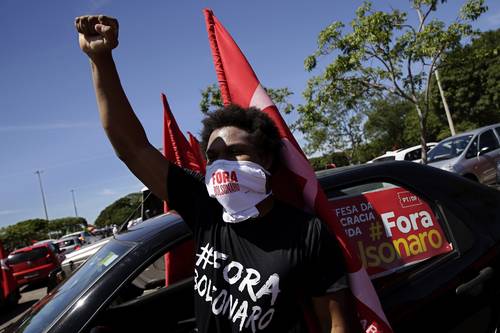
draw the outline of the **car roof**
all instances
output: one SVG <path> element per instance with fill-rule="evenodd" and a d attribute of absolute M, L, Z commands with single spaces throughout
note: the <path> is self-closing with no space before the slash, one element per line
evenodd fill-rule
<path fill-rule="evenodd" d="M 442 140 L 443 141 L 453 138 L 459 137 L 467 135 L 475 135 L 489 129 L 494 129 L 492 128 L 500 127 L 500 123 L 496 123 L 491 125 L 485 126 L 478 128 L 465 132 L 457 134 L 453 136 L 448 137 Z"/>
<path fill-rule="evenodd" d="M 449 189 L 450 182 L 454 182 L 465 191 L 483 193 L 492 190 L 496 201 L 500 196 L 497 190 L 491 189 L 482 185 L 473 183 L 462 177 L 440 169 L 408 161 L 392 161 L 369 164 L 365 164 L 327 169 L 316 172 L 317 179 L 324 188 L 333 186 L 354 185 L 358 182 L 374 181 L 387 181 L 397 183 L 402 182 L 409 185 L 415 183 L 415 179 L 430 179 L 426 181 L 418 181 L 419 187 L 426 188 L 435 188 L 436 197 L 445 196 L 448 192 L 441 189 Z M 189 234 L 189 228 L 179 215 L 171 212 L 154 217 L 145 221 L 145 222 L 129 228 L 112 237 L 120 241 L 142 243 L 147 242 L 155 243 L 167 241 L 165 234 L 169 234 L 169 239 L 175 239 L 174 233 L 180 237 Z"/>
<path fill-rule="evenodd" d="M 48 248 L 48 244 L 46 243 L 42 243 L 40 244 L 36 244 L 17 249 L 11 252 L 10 254 L 14 254 L 24 252 L 28 252 L 34 250 L 32 249 L 40 248 L 45 247 L 43 248 Z"/>
<path fill-rule="evenodd" d="M 61 237 L 60 239 L 64 238 L 73 237 L 77 236 L 84 232 L 85 231 L 77 231 L 79 232 L 75 232 L 67 234 Z"/>

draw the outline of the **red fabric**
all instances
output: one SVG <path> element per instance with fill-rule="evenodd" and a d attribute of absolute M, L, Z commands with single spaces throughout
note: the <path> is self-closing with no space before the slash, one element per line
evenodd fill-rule
<path fill-rule="evenodd" d="M 277 109 L 265 92 L 245 57 L 230 35 L 209 9 L 205 9 L 204 12 L 209 41 L 224 104 L 237 104 L 243 107 L 256 106 L 272 118 L 279 130 L 283 145 L 281 154 L 282 160 L 281 166 L 273 176 L 272 189 L 276 196 L 285 201 L 300 208 L 313 212 L 322 219 L 336 236 L 343 251 L 347 261 L 351 291 L 355 297 L 358 313 L 362 326 L 366 332 L 393 332 L 382 309 L 374 288 L 356 253 L 355 249 L 351 249 L 345 239 L 346 235 L 341 229 L 336 217 L 329 208 L 327 198 L 318 183 L 314 172 L 306 158 Z"/>
<path fill-rule="evenodd" d="M 204 175 L 206 171 L 206 161 L 199 142 L 195 136 L 190 132 L 188 130 L 189 141 L 190 145 L 195 156 L 200 166 L 200 172 Z"/>
<path fill-rule="evenodd" d="M 180 130 L 170 109 L 166 96 L 162 93 L 162 99 L 164 111 L 164 127 L 163 144 L 164 156 L 171 162 L 181 167 L 191 169 L 200 172 L 204 172 L 204 165 L 198 159 L 190 144 Z M 165 282 L 166 286 L 188 277 L 192 275 L 192 269 L 194 266 L 194 244 L 192 240 L 179 246 L 165 255 Z M 165 202 L 165 212 L 169 211 Z"/>

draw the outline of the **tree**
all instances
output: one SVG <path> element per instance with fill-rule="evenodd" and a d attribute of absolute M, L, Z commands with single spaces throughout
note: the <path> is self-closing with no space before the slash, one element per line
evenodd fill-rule
<path fill-rule="evenodd" d="M 406 100 L 398 97 L 393 97 L 386 99 L 378 99 L 371 102 L 370 110 L 367 114 L 367 120 L 364 126 L 365 135 L 370 153 L 374 156 L 367 156 L 368 159 L 373 158 L 390 150 L 394 150 L 402 148 L 407 148 L 418 144 L 420 135 L 419 128 L 419 122 L 416 112 L 415 114 L 413 104 Z M 446 137 L 449 132 L 443 122 L 439 120 L 433 110 L 430 110 L 427 121 L 427 139 L 433 141 L 438 141 L 443 138 L 442 133 L 444 132 Z"/>
<path fill-rule="evenodd" d="M 335 54 L 333 62 L 327 65 L 321 74 L 310 79 L 304 94 L 306 106 L 298 109 L 301 118 L 310 117 L 309 113 L 322 113 L 325 109 L 321 105 L 329 105 L 349 109 L 374 97 L 385 98 L 390 95 L 395 95 L 412 103 L 418 115 L 421 145 L 426 145 L 426 128 L 430 105 L 431 78 L 440 63 L 443 52 L 457 47 L 462 38 L 475 34 L 470 24 L 487 10 L 483 0 L 468 0 L 461 9 L 459 17 L 447 26 L 443 22 L 436 19 L 430 21 L 430 15 L 437 11 L 438 5 L 445 0 L 411 0 L 411 4 L 418 17 L 418 22 L 414 27 L 409 23 L 407 13 L 393 8 L 390 12 L 374 11 L 371 2 L 367 1 L 356 10 L 356 17 L 351 23 L 352 31 L 346 32 L 344 23 L 334 22 L 319 33 L 317 50 L 305 60 L 305 67 L 309 72 L 317 66 L 317 58 Z M 426 161 L 426 150 L 422 149 L 422 159 Z"/>
<path fill-rule="evenodd" d="M 444 55 L 440 71 L 441 81 L 450 107 L 453 111 L 453 117 L 459 130 L 467 130 L 491 124 L 500 121 L 500 30 L 483 32 L 468 45 L 462 46 Z M 437 89 L 433 89 L 432 95 L 433 99 L 433 105 L 439 117 L 442 118 L 442 107 Z"/>
<path fill-rule="evenodd" d="M 52 236 L 52 233 L 63 235 L 80 230 L 84 229 L 87 224 L 86 219 L 81 217 L 65 217 L 61 218 L 55 219 L 49 221 L 48 226 L 48 230 Z"/>
<path fill-rule="evenodd" d="M 105 208 L 98 216 L 94 224 L 98 227 L 102 227 L 111 225 L 115 224 L 120 225 L 129 220 L 134 219 L 140 217 L 140 206 L 142 202 L 142 193 L 131 193 L 117 200 L 110 205 Z"/>
<path fill-rule="evenodd" d="M 200 106 L 201 112 L 205 114 L 219 108 L 223 107 L 223 103 L 218 85 L 216 84 L 210 85 L 201 92 L 202 98 L 200 102 Z M 279 88 L 275 89 L 271 88 L 264 88 L 271 99 L 273 101 L 280 111 L 288 114 L 294 110 L 294 106 L 287 100 L 293 93 L 286 87 L 284 88 Z"/>
<path fill-rule="evenodd" d="M 0 229 L 0 238 L 5 248 L 9 251 L 19 248 L 31 245 L 35 241 L 43 240 L 47 238 L 48 224 L 47 220 L 43 219 L 28 219 L 30 220 L 21 221 L 15 224 Z"/>

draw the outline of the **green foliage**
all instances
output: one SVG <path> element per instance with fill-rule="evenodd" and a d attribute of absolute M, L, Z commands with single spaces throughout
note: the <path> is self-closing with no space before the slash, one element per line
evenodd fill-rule
<path fill-rule="evenodd" d="M 31 219 L 19 222 L 17 224 L 8 226 L 0 229 L 0 239 L 7 251 L 11 251 L 15 249 L 27 246 L 32 244 L 32 241 L 42 240 L 48 238 L 47 232 L 48 230 L 48 222 L 44 219 Z"/>
<path fill-rule="evenodd" d="M 441 83 L 445 92 L 446 99 L 449 105 L 453 119 L 457 128 L 457 132 L 500 122 L 500 30 L 482 33 L 468 45 L 456 49 L 444 55 L 440 70 Z M 438 89 L 434 87 L 432 94 L 432 105 L 436 109 L 436 113 L 441 121 L 446 121 Z"/>
<path fill-rule="evenodd" d="M 386 12 L 373 10 L 371 2 L 366 1 L 357 9 L 355 19 L 351 22 L 349 32 L 342 22 L 334 22 L 319 33 L 317 50 L 310 56 L 305 59 L 304 68 L 310 72 L 317 66 L 319 57 L 335 56 L 321 73 L 311 78 L 304 93 L 306 104 L 298 108 L 300 129 L 315 144 L 316 137 L 342 136 L 341 129 L 332 129 L 327 135 L 320 124 L 319 134 L 315 123 L 327 118 L 333 123 L 338 123 L 342 119 L 350 119 L 344 110 L 361 112 L 365 109 L 363 105 L 373 98 L 385 98 L 392 95 L 406 100 L 411 103 L 417 111 L 420 134 L 420 143 L 425 144 L 427 119 L 429 112 L 431 78 L 439 63 L 443 52 L 457 47 L 461 39 L 474 33 L 470 24 L 474 20 L 487 9 L 482 0 L 468 0 L 461 10 L 461 16 L 448 26 L 438 20 L 429 21 L 429 15 L 437 10 L 439 0 L 412 0 L 412 5 L 418 17 L 418 22 L 414 27 L 409 23 L 408 14 L 396 9 Z M 325 144 L 326 150 L 333 147 L 326 139 Z M 423 159 L 427 158 L 423 150 Z"/>
<path fill-rule="evenodd" d="M 140 217 L 140 207 L 142 200 L 142 193 L 131 193 L 126 196 L 119 199 L 108 206 L 100 213 L 96 220 L 94 224 L 98 227 L 102 227 L 115 224 L 120 225 L 126 221 Z"/>
<path fill-rule="evenodd" d="M 48 229 L 51 234 L 57 234 L 61 236 L 69 233 L 78 231 L 84 229 L 87 224 L 86 218 L 78 217 L 63 217 L 65 218 L 54 219 L 49 221 L 48 225 Z"/>
<path fill-rule="evenodd" d="M 365 134 L 368 143 L 361 149 L 360 161 L 365 162 L 388 151 L 402 148 L 406 148 L 420 144 L 420 133 L 418 116 L 414 108 L 413 104 L 406 100 L 395 97 L 385 99 L 373 100 L 371 106 L 367 120 L 364 126 Z M 438 141 L 450 135 L 446 122 L 442 122 L 431 109 L 426 120 L 427 137 L 429 141 Z"/>
<path fill-rule="evenodd" d="M 9 251 L 19 248 L 31 245 L 34 241 L 38 241 L 54 237 L 48 235 L 55 233 L 61 235 L 65 234 L 69 232 L 81 230 L 87 223 L 85 219 L 80 217 L 65 217 L 63 218 L 55 219 L 48 222 L 44 219 L 31 219 L 19 222 L 15 224 L 0 229 L 0 239 L 4 246 Z"/>
<path fill-rule="evenodd" d="M 201 92 L 202 97 L 200 103 L 200 108 L 201 112 L 205 114 L 209 112 L 217 109 L 223 107 L 223 103 L 220 91 L 217 84 L 210 85 Z M 266 92 L 281 112 L 286 114 L 291 113 L 294 109 L 294 105 L 289 102 L 288 99 L 293 93 L 287 87 L 274 89 L 272 88 L 265 88 Z"/>
<path fill-rule="evenodd" d="M 350 164 L 348 159 L 345 153 L 341 152 L 333 152 L 335 153 L 326 154 L 320 157 L 309 158 L 309 161 L 314 170 L 317 171 L 327 169 L 329 165 L 333 163 L 337 167 L 345 166 Z"/>

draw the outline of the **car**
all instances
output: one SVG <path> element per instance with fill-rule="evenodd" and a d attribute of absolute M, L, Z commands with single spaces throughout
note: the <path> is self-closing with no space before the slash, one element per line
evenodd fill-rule
<path fill-rule="evenodd" d="M 442 141 L 429 153 L 427 164 L 447 171 L 453 172 L 470 179 L 488 185 L 500 184 L 500 124 L 494 124 L 456 135 L 448 138 Z"/>
<path fill-rule="evenodd" d="M 83 244 L 82 240 L 77 236 L 73 236 L 71 237 L 66 237 L 62 239 L 56 241 L 56 243 L 60 250 L 62 252 L 66 255 L 72 252 L 81 248 Z"/>
<path fill-rule="evenodd" d="M 51 245 L 55 247 L 55 252 L 60 262 L 62 262 L 65 258 L 65 254 L 61 250 L 59 247 L 58 240 L 56 239 L 45 239 L 47 240 L 43 240 L 35 242 L 33 245 L 47 244 L 48 243 L 53 244 Z"/>
<path fill-rule="evenodd" d="M 11 268 L 7 265 L 6 260 L 6 254 L 5 250 L 1 241 L 0 242 L 0 308 L 8 307 L 12 307 L 16 305 L 21 297 L 20 292 L 15 279 Z"/>
<path fill-rule="evenodd" d="M 59 249 L 50 242 L 45 242 L 43 243 L 22 248 L 15 250 L 8 255 L 6 262 L 7 265 L 12 269 L 14 277 L 19 288 L 20 287 L 32 283 L 42 282 L 50 289 L 54 287 L 56 274 L 61 270 L 61 259 L 65 258 L 60 256 Z"/>
<path fill-rule="evenodd" d="M 408 161 L 421 162 L 421 149 L 422 145 L 418 145 L 408 148 L 404 148 L 393 151 L 388 151 L 383 155 L 377 157 L 367 162 L 368 163 L 372 163 L 388 161 L 404 161 L 402 160 Z M 435 142 L 430 142 L 426 144 L 428 152 L 429 151 L 438 144 Z"/>
<path fill-rule="evenodd" d="M 374 284 L 387 317 L 395 332 L 497 332 L 500 327 L 498 300 L 500 293 L 500 192 L 452 173 L 415 163 L 395 161 L 329 169 L 317 173 L 320 183 L 328 197 L 331 210 L 337 217 L 343 231 L 340 235 L 354 246 Z M 8 327 L 5 332 L 90 332 L 157 331 L 159 326 L 164 332 L 193 332 L 195 321 L 192 297 L 195 291 L 210 300 L 214 291 L 208 287 L 208 281 L 199 278 L 195 285 L 194 278 L 187 277 L 165 287 L 161 262 L 165 253 L 183 245 L 193 237 L 190 230 L 180 217 L 170 212 L 148 220 L 114 236 L 65 281 L 28 310 L 19 320 Z"/>
<path fill-rule="evenodd" d="M 98 241 L 100 238 L 94 235 L 87 231 L 77 231 L 79 232 L 74 232 L 63 236 L 58 240 L 62 240 L 73 237 L 78 237 L 83 244 L 90 244 Z"/>
<path fill-rule="evenodd" d="M 68 254 L 65 259 L 62 263 L 61 266 L 64 277 L 68 276 L 87 260 L 90 257 L 98 251 L 102 247 L 108 242 L 110 241 L 111 237 L 107 237 L 94 243 L 86 245 L 77 250 L 74 251 Z"/>

